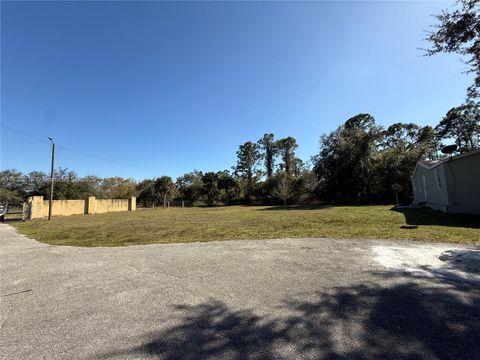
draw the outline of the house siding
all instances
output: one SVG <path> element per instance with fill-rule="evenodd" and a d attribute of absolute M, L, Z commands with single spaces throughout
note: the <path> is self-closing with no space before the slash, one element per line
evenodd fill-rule
<path fill-rule="evenodd" d="M 462 213 L 480 214 L 480 153 L 465 158 L 443 164 L 450 183 L 450 201 L 449 212 Z"/>
<path fill-rule="evenodd" d="M 461 213 L 480 214 L 480 151 L 470 156 L 463 157 L 446 161 L 436 166 L 429 168 L 419 164 L 411 180 L 414 196 L 414 204 L 418 205 L 423 204 L 436 210 L 454 213 Z"/>
<path fill-rule="evenodd" d="M 419 204 L 426 203 L 429 207 L 446 212 L 449 204 L 448 187 L 443 169 L 437 173 L 440 178 L 441 187 L 438 186 L 437 175 L 433 169 L 427 169 L 423 167 L 419 167 L 416 172 L 415 176 L 412 180 L 412 186 L 414 189 L 414 203 L 418 205 Z"/>

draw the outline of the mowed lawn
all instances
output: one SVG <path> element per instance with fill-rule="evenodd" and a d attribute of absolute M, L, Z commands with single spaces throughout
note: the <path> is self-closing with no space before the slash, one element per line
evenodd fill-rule
<path fill-rule="evenodd" d="M 480 244 L 480 216 L 447 215 L 423 209 L 411 209 L 401 212 L 391 210 L 391 206 L 350 206 L 292 207 L 285 209 L 281 207 L 253 206 L 232 206 L 209 208 L 175 208 L 89 215 L 81 215 L 53 218 L 51 222 L 44 220 L 35 220 L 24 222 L 11 222 L 20 232 L 30 237 L 52 245 L 93 246 L 121 246 L 139 244 L 166 243 L 223 240 L 293 238 L 298 237 L 320 238 L 324 237 L 343 238 L 411 239 L 470 244 Z"/>

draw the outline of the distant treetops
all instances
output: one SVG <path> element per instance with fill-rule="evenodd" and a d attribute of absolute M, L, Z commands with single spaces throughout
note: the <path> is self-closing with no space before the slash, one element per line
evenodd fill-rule
<path fill-rule="evenodd" d="M 55 173 L 55 185 L 54 198 L 59 199 L 80 199 L 91 195 L 101 198 L 126 198 L 137 194 L 139 206 L 168 206 L 172 201 L 183 202 L 187 205 L 204 205 L 209 206 L 247 203 L 252 204 L 282 204 L 307 203 L 319 201 L 330 201 L 352 203 L 386 203 L 394 201 L 394 193 L 391 188 L 391 184 L 398 184 L 403 188 L 399 193 L 401 202 L 408 202 L 411 195 L 410 178 L 417 162 L 422 159 L 436 159 L 443 155 L 439 151 L 445 144 L 456 143 L 460 154 L 480 147 L 480 111 L 478 105 L 470 103 L 450 109 L 436 127 L 418 125 L 411 123 L 395 123 L 386 128 L 378 125 L 370 114 L 359 114 L 349 119 L 335 130 L 320 137 L 320 151 L 306 163 L 296 156 L 297 142 L 292 136 L 276 140 L 274 134 L 266 133 L 256 142 L 248 141 L 240 145 L 237 151 L 237 163 L 229 170 L 214 172 L 191 171 L 174 180 L 167 175 L 139 182 L 118 177 L 104 178 L 93 176 L 79 177 L 75 172 L 60 168 Z M 49 196 L 49 178 L 46 173 L 35 171 L 26 175 L 14 170 L 0 171 L 0 203 L 21 201 L 31 195 Z"/>

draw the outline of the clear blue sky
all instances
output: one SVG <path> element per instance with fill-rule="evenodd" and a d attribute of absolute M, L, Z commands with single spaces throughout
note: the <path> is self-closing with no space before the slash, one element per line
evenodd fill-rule
<path fill-rule="evenodd" d="M 81 175 L 120 176 L 138 179 L 169 175 L 175 177 L 192 170 L 222 170 L 235 164 L 238 145 L 249 140 L 256 141 L 266 132 L 273 132 L 277 137 L 294 136 L 299 144 L 298 155 L 306 161 L 319 150 L 319 135 L 331 131 L 356 113 L 369 112 L 382 126 L 401 121 L 435 125 L 451 107 L 461 104 L 472 78 L 462 73 L 464 66 L 456 55 L 444 55 L 431 58 L 422 57 L 424 31 L 435 20 L 430 16 L 453 4 L 448 2 L 383 2 L 251 3 L 77 2 L 1 2 L 1 120 L 3 124 L 43 139 L 53 135 L 58 145 L 57 165 L 75 170 Z M 26 137 L 1 127 L 1 167 L 24 171 L 49 170 L 50 144 Z M 136 166 L 127 166 L 90 157 L 62 149 L 62 146 Z"/>

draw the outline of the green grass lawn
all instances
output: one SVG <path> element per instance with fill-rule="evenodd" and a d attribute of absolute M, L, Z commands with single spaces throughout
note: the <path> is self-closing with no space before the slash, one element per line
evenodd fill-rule
<path fill-rule="evenodd" d="M 480 216 L 448 215 L 422 209 L 410 209 L 403 212 L 392 211 L 390 206 L 351 206 L 293 207 L 289 208 L 260 206 L 232 206 L 211 208 L 176 208 L 90 215 L 79 215 L 53 218 L 51 222 L 44 220 L 35 220 L 24 222 L 10 222 L 20 232 L 30 237 L 52 245 L 95 246 L 121 246 L 138 244 L 188 242 L 199 241 L 249 239 L 268 239 L 292 237 L 374 238 L 379 239 L 408 239 L 473 244 L 480 244 Z"/>

